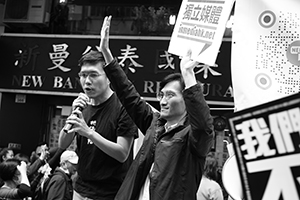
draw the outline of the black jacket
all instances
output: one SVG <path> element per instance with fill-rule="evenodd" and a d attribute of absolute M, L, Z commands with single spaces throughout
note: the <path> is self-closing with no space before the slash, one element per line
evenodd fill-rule
<path fill-rule="evenodd" d="M 138 199 L 140 192 L 152 165 L 154 163 L 153 169 L 150 176 L 150 200 L 196 200 L 196 195 L 201 179 L 206 156 L 210 150 L 214 136 L 213 125 L 213 120 L 208 106 L 204 98 L 201 86 L 200 84 L 195 85 L 183 91 L 183 96 L 185 101 L 187 113 L 187 117 L 185 121 L 170 131 L 165 132 L 164 126 L 165 120 L 161 119 L 159 113 L 154 113 L 151 108 L 140 96 L 118 63 L 115 60 L 108 65 L 104 69 L 110 81 L 120 100 L 133 120 L 141 131 L 145 136 L 144 141 L 134 161 L 131 166 L 115 199 L 120 200 L 134 200 Z"/>
<path fill-rule="evenodd" d="M 72 200 L 73 194 L 73 188 L 72 181 L 68 174 L 67 174 L 59 168 L 56 168 L 51 178 L 47 184 L 45 191 L 46 197 L 47 200 Z"/>

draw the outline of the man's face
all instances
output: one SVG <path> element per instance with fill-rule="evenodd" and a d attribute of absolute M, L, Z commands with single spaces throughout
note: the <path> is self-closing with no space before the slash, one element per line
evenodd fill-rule
<path fill-rule="evenodd" d="M 77 164 L 72 164 L 72 163 L 67 161 L 66 164 L 66 166 L 71 176 L 75 174 L 77 171 Z"/>
<path fill-rule="evenodd" d="M 48 149 L 47 144 L 43 144 L 45 145 L 38 146 L 36 149 L 36 154 L 38 157 L 41 156 L 42 152 L 46 153 L 45 158 L 47 158 L 48 157 L 50 153 L 49 152 L 49 147 Z"/>
<path fill-rule="evenodd" d="M 103 69 L 103 63 L 100 62 L 95 65 L 86 64 L 81 67 L 80 76 L 80 82 L 82 87 L 84 91 L 87 96 L 94 99 L 98 97 L 101 97 L 109 87 L 109 81 Z"/>
<path fill-rule="evenodd" d="M 161 109 L 160 111 L 161 117 L 167 120 L 168 121 L 176 121 L 181 119 L 181 118 L 185 113 L 186 109 L 184 100 L 182 94 L 182 89 L 180 85 L 179 81 L 173 81 L 168 83 L 161 89 L 160 94 L 162 98 L 161 97 L 160 104 Z"/>

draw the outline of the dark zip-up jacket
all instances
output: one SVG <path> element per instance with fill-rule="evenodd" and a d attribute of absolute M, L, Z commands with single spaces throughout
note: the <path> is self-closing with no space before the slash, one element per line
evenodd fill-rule
<path fill-rule="evenodd" d="M 150 200 L 196 200 L 196 195 L 201 179 L 206 156 L 210 150 L 214 136 L 213 125 L 213 120 L 208 106 L 204 98 L 200 84 L 195 85 L 183 91 L 183 96 L 186 104 L 187 116 L 184 122 L 169 131 L 165 131 L 164 125 L 166 121 L 160 118 L 159 113 L 155 113 L 149 105 L 142 99 L 132 83 L 128 79 L 126 75 L 115 59 L 104 68 L 113 88 L 129 114 L 140 130 L 145 136 L 143 143 L 124 180 L 115 198 L 117 200 L 138 200 L 141 189 L 144 184 L 151 167 L 154 163 L 150 176 L 150 186 L 149 190 L 150 196 Z"/>
<path fill-rule="evenodd" d="M 67 174 L 58 167 L 57 167 L 54 172 L 45 189 L 45 192 L 46 200 L 72 200 L 73 194 L 73 188 L 72 181 L 70 177 L 71 176 Z"/>

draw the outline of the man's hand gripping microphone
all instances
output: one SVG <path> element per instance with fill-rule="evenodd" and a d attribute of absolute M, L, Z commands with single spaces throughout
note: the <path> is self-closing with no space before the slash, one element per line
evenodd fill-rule
<path fill-rule="evenodd" d="M 64 132 L 67 133 L 68 133 L 69 130 L 71 130 L 73 125 L 69 123 L 66 123 L 66 124 L 63 129 Z M 83 107 L 82 107 L 79 106 L 74 109 L 76 110 L 83 111 Z"/>

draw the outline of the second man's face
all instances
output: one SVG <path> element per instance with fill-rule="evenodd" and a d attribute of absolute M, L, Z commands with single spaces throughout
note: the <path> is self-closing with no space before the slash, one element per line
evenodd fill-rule
<path fill-rule="evenodd" d="M 181 88 L 179 81 L 172 81 L 164 86 L 161 91 L 160 109 L 162 109 L 160 111 L 161 117 L 165 119 L 170 121 L 175 120 L 179 120 L 184 114 L 186 110 L 185 103 L 182 95 Z"/>
<path fill-rule="evenodd" d="M 82 66 L 79 74 L 80 78 L 80 82 L 83 89 L 86 95 L 90 98 L 94 98 L 94 99 L 102 95 L 108 89 L 109 85 L 109 81 L 103 69 L 103 63 L 99 63 L 95 65 L 86 64 Z"/>

